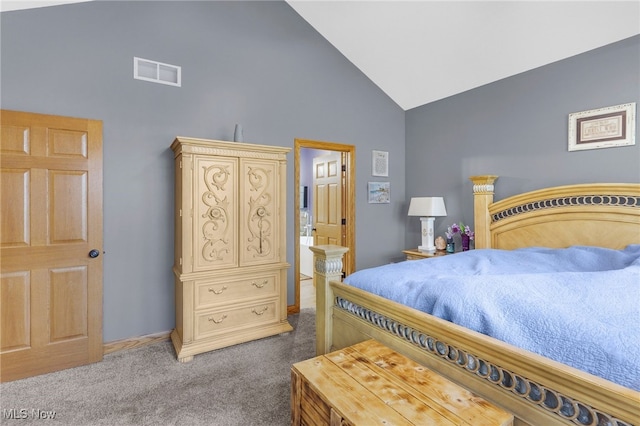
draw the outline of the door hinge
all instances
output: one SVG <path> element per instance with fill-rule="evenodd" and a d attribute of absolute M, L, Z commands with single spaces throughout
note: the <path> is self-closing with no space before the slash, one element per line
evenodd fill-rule
<path fill-rule="evenodd" d="M 343 164 L 341 167 L 341 170 L 344 172 L 346 172 L 346 165 Z"/>
<path fill-rule="evenodd" d="M 346 218 L 342 218 L 341 223 L 342 225 L 346 225 Z"/>

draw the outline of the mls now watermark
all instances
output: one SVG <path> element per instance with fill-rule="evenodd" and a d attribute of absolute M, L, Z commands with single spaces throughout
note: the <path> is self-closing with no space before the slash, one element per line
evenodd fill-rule
<path fill-rule="evenodd" d="M 54 419 L 56 415 L 55 411 L 48 410 L 34 409 L 2 409 L 2 418 L 7 420 L 14 419 L 12 420 L 33 419 L 40 419 L 45 420 L 50 419 Z"/>

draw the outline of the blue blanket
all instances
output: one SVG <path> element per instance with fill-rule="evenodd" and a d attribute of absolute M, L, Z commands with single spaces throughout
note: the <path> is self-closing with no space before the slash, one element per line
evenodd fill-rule
<path fill-rule="evenodd" d="M 622 251 L 594 247 L 576 246 L 564 249 L 528 248 L 508 251 L 492 249 L 474 250 L 447 256 L 402 262 L 363 270 L 346 277 L 345 283 L 436 316 L 627 387 L 640 391 L 640 245 L 631 245 Z"/>

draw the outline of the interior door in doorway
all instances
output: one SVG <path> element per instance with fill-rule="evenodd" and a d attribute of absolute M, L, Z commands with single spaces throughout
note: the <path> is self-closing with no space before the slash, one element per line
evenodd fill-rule
<path fill-rule="evenodd" d="M 102 197 L 102 121 L 2 110 L 0 114 L 0 165 L 0 188 L 2 208 L 0 215 L 0 381 L 9 381 L 98 361 L 103 357 L 102 329 L 102 276 L 103 272 Z"/>
<path fill-rule="evenodd" d="M 313 209 L 314 245 L 343 245 L 342 204 L 342 152 L 333 152 L 325 156 L 314 157 L 313 162 Z"/>

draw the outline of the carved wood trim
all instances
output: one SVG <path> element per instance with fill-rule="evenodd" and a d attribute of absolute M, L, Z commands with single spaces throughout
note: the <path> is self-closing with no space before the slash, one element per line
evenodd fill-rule
<path fill-rule="evenodd" d="M 183 137 L 177 137 L 171 147 L 174 151 L 176 156 L 185 153 L 221 156 L 250 158 L 276 160 L 286 160 L 286 156 L 290 149 L 277 146 L 262 145 L 245 143 L 223 141 L 193 138 Z"/>
<path fill-rule="evenodd" d="M 491 214 L 491 218 L 492 222 L 497 222 L 503 219 L 520 214 L 563 207 L 591 207 L 595 206 L 614 207 L 623 207 L 636 208 L 640 207 L 640 196 L 626 195 L 617 195 L 612 193 L 607 195 L 597 194 L 588 194 L 577 196 L 568 196 L 552 197 L 548 198 L 516 205 L 496 212 Z"/>
<path fill-rule="evenodd" d="M 205 260 L 210 261 L 223 260 L 222 253 L 229 253 L 230 239 L 229 234 L 229 227 L 231 222 L 227 197 L 221 198 L 215 192 L 220 191 L 224 193 L 226 184 L 230 176 L 230 172 L 227 165 L 221 165 L 215 164 L 204 168 L 204 182 L 208 190 L 202 194 L 202 201 L 208 209 L 202 216 L 207 219 L 202 225 L 202 236 L 205 242 L 202 246 L 202 255 Z"/>

